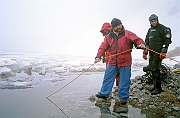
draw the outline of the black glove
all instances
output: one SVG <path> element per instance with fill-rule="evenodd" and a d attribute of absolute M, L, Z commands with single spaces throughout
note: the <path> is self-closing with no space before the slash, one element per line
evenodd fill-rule
<path fill-rule="evenodd" d="M 168 48 L 167 47 L 163 47 L 161 52 L 163 53 L 167 53 Z"/>

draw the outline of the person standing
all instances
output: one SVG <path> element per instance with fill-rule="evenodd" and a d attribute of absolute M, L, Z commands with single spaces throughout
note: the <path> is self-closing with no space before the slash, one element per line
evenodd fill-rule
<path fill-rule="evenodd" d="M 96 63 L 100 61 L 104 53 L 108 48 L 109 51 L 111 56 L 109 58 L 109 63 L 105 71 L 104 78 L 102 84 L 101 89 L 96 96 L 96 97 L 101 98 L 105 98 L 109 97 L 109 95 L 112 89 L 115 79 L 116 76 L 119 70 L 120 73 L 120 83 L 118 89 L 118 95 L 120 99 L 120 103 L 125 105 L 129 97 L 130 82 L 131 72 L 132 57 L 131 54 L 131 45 L 130 47 L 131 42 L 135 42 L 139 48 L 145 48 L 145 43 L 141 38 L 137 37 L 134 33 L 127 30 L 126 31 L 124 27 L 122 24 L 121 20 L 117 19 L 119 18 L 115 18 L 111 21 L 111 25 L 112 29 L 109 34 L 105 37 L 98 50 L 97 55 L 95 58 L 94 63 Z"/>
<path fill-rule="evenodd" d="M 146 46 L 147 47 L 143 52 L 143 57 L 146 61 L 147 57 L 149 51 L 149 68 L 151 72 L 153 77 L 153 82 L 154 86 L 152 89 L 148 89 L 150 90 L 152 95 L 154 95 L 158 94 L 162 92 L 161 83 L 160 72 L 161 64 L 163 59 L 166 58 L 166 54 L 168 50 L 169 44 L 173 43 L 172 42 L 171 39 L 172 35 L 171 34 L 171 30 L 170 28 L 163 25 L 159 23 L 158 16 L 154 14 L 152 14 L 149 18 L 149 20 L 151 27 L 149 28 L 145 38 Z M 148 48 L 157 52 L 161 54 L 158 54 L 148 50 Z"/>
<path fill-rule="evenodd" d="M 100 31 L 103 35 L 103 36 L 107 36 L 110 32 L 112 28 L 111 27 L 110 23 L 105 22 L 102 27 Z M 106 67 L 107 67 L 109 60 L 110 52 L 107 50 L 103 55 L 103 61 L 102 59 L 103 63 L 105 62 L 106 63 Z M 119 86 L 120 79 L 119 76 L 119 72 L 116 77 L 116 86 Z M 119 91 L 117 89 L 117 87 L 115 91 Z"/>

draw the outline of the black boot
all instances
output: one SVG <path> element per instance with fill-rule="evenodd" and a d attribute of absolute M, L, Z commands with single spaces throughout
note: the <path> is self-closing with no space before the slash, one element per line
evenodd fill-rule
<path fill-rule="evenodd" d="M 161 93 L 162 91 L 161 84 L 161 80 L 158 78 L 159 79 L 155 78 L 155 84 L 156 82 L 155 87 L 155 88 L 153 92 L 151 92 L 151 95 L 156 95 Z"/>
<path fill-rule="evenodd" d="M 155 85 L 153 85 L 153 87 L 146 88 L 151 92 L 153 92 L 155 89 Z"/>
<path fill-rule="evenodd" d="M 155 90 L 156 82 L 154 78 L 153 81 L 153 87 L 146 88 L 151 92 L 153 92 Z"/>

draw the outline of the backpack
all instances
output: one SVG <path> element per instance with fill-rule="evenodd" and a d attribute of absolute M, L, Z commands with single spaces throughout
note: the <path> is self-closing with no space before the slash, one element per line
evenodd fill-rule
<path fill-rule="evenodd" d="M 162 63 L 161 65 L 160 72 L 160 77 L 162 81 L 166 81 L 166 80 L 171 78 L 172 73 L 171 70 L 166 64 Z M 149 69 L 149 65 L 148 65 L 144 67 L 143 66 L 143 70 L 145 73 L 146 74 L 142 75 L 142 82 L 149 84 L 153 84 L 153 78 L 152 74 Z"/>

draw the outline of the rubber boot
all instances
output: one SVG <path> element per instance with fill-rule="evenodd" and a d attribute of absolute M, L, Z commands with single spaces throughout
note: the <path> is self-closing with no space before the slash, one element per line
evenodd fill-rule
<path fill-rule="evenodd" d="M 150 95 L 156 95 L 161 93 L 162 91 L 161 85 L 161 81 L 159 77 L 158 79 L 156 78 L 155 77 L 155 82 L 156 82 L 154 91 L 150 93 L 152 94 Z"/>
<path fill-rule="evenodd" d="M 153 92 L 155 90 L 156 82 L 154 78 L 153 81 L 153 87 L 149 88 L 146 88 L 151 92 Z"/>
<path fill-rule="evenodd" d="M 155 89 L 155 85 L 153 85 L 153 87 L 147 89 L 151 92 L 153 92 Z"/>

